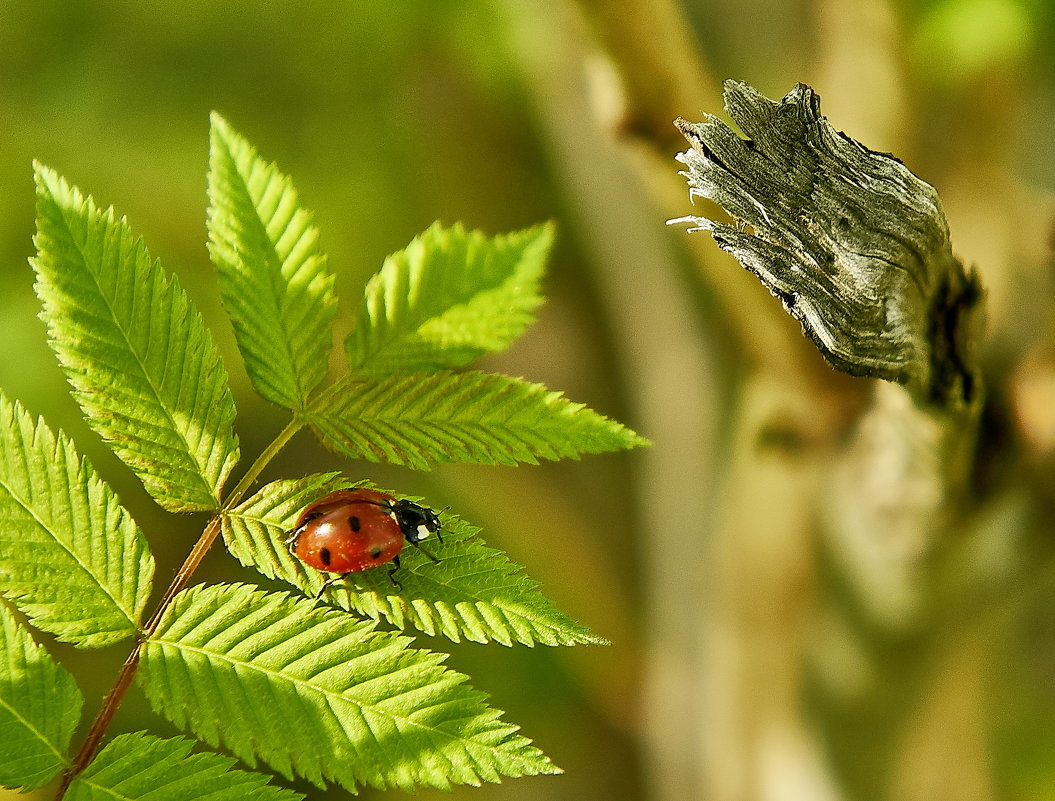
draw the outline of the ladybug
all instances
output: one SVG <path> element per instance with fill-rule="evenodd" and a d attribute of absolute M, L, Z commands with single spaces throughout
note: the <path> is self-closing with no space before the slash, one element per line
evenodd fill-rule
<path fill-rule="evenodd" d="M 292 554 L 311 567 L 338 575 L 325 583 L 319 594 L 331 583 L 341 580 L 348 573 L 359 572 L 384 564 L 393 563 L 388 577 L 397 588 L 403 588 L 393 575 L 400 566 L 399 556 L 405 541 L 416 546 L 434 532 L 439 540 L 440 519 L 434 511 L 408 500 L 398 500 L 387 494 L 373 489 L 360 488 L 330 493 L 305 508 L 285 541 Z M 425 551 L 421 549 L 432 561 L 439 561 Z"/>

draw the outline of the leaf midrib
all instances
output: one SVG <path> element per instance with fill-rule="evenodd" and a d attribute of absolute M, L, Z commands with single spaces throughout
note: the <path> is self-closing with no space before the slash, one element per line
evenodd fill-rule
<path fill-rule="evenodd" d="M 48 537 L 63 548 L 87 576 L 91 578 L 103 593 L 127 619 L 129 623 L 129 629 L 134 631 L 137 626 L 135 618 L 124 605 L 122 601 L 109 590 L 88 564 L 84 562 L 72 548 L 53 533 L 51 527 L 14 491 L 6 480 L 0 478 L 0 486 L 27 514 Z"/>
<path fill-rule="evenodd" d="M 279 342 L 284 351 L 290 374 L 295 384 L 295 396 L 303 406 L 309 391 L 292 347 L 296 332 L 290 330 L 282 302 L 285 292 L 277 284 L 287 260 L 280 255 L 263 219 L 260 207 L 249 185 L 249 180 L 225 135 L 221 133 L 219 137 L 224 145 L 224 152 L 229 163 L 234 168 L 229 172 L 237 176 L 252 211 L 251 220 L 255 229 L 254 237 L 265 243 L 266 283 L 277 323 L 283 334 Z M 258 154 L 246 151 L 250 159 L 249 170 L 253 160 L 260 161 L 267 185 L 276 179 L 280 187 L 280 201 L 289 191 L 296 195 L 295 191 L 281 175 L 275 175 L 271 165 L 264 163 Z M 233 228 L 225 219 L 222 226 L 231 240 L 237 242 L 240 238 L 233 234 Z M 294 210 L 290 220 L 295 220 L 301 208 L 298 197 L 293 197 Z M 234 215 L 229 208 L 223 208 L 224 215 L 238 217 L 236 205 Z M 240 260 L 239 248 L 235 247 L 231 249 L 233 256 Z M 306 262 L 306 258 L 298 262 L 297 273 Z M 276 344 L 272 337 L 267 342 L 272 346 Z M 220 204 L 215 207 L 220 211 Z"/>
<path fill-rule="evenodd" d="M 228 654 L 200 646 L 191 645 L 177 641 L 155 636 L 148 640 L 148 644 L 169 646 L 179 651 L 186 651 L 201 655 L 215 662 L 222 662 L 231 666 L 254 670 L 274 681 L 283 681 L 323 696 L 332 710 L 332 702 L 337 701 L 357 706 L 362 710 L 369 710 L 380 716 L 384 716 L 393 721 L 401 721 L 421 731 L 453 741 L 460 742 L 468 753 L 477 749 L 522 759 L 516 752 L 483 743 L 440 729 L 361 701 L 343 691 L 339 692 L 321 686 L 272 668 L 267 668 L 252 662 L 240 661 L 231 658 Z M 476 717 L 487 717 L 489 710 L 485 707 Z"/>
<path fill-rule="evenodd" d="M 53 745 L 48 737 L 35 725 L 18 712 L 17 708 L 9 703 L 2 697 L 0 697 L 0 708 L 7 710 L 18 721 L 22 723 L 28 731 L 35 735 L 38 739 L 46 745 L 54 755 L 58 758 L 59 762 L 64 764 L 68 761 L 66 755 L 60 751 Z"/>
<path fill-rule="evenodd" d="M 193 474 L 211 500 L 218 501 L 203 475 L 205 465 L 199 463 L 192 451 L 190 442 L 185 433 L 177 424 L 175 417 L 163 401 L 161 394 L 139 353 L 134 347 L 128 333 L 117 317 L 115 308 L 104 291 L 97 275 L 91 268 L 82 245 L 78 240 L 66 214 L 66 207 L 59 203 L 49 188 L 51 199 L 60 210 L 60 217 L 69 239 L 80 259 L 84 271 L 89 275 L 98 295 L 109 312 L 112 323 L 121 335 L 127 350 L 131 354 L 154 398 L 170 425 L 171 430 L 175 432 L 184 446 L 186 453 L 199 470 Z M 152 286 L 159 277 L 164 285 L 164 276 L 154 276 L 156 265 L 140 242 L 133 237 L 123 218 L 111 222 L 119 229 L 118 245 L 126 237 L 132 237 L 133 275 L 135 270 L 138 255 L 142 253 L 146 257 L 148 277 Z M 90 199 L 85 198 L 84 202 L 88 213 L 94 212 L 106 227 L 105 213 L 91 207 Z M 172 282 L 168 282 L 165 295 L 171 298 Z M 92 395 L 99 394 L 83 389 L 79 390 Z M 217 437 L 212 436 L 214 443 Z"/>

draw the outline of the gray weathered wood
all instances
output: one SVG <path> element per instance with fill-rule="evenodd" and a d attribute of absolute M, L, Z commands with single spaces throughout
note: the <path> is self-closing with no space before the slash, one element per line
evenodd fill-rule
<path fill-rule="evenodd" d="M 904 384 L 920 404 L 971 405 L 978 388 L 969 352 L 980 294 L 977 278 L 952 254 L 948 227 L 936 191 L 891 155 L 875 152 L 837 130 L 820 113 L 819 96 L 809 87 L 799 83 L 779 102 L 768 99 L 746 84 L 730 81 L 725 84 L 725 108 L 747 139 L 713 116 L 698 124 L 679 119 L 675 123 L 692 147 L 676 157 L 685 164 L 691 195 L 712 199 L 734 219 L 734 225 L 692 215 L 672 222 L 690 221 L 707 232 L 780 299 L 833 366 L 852 375 L 876 377 Z"/>

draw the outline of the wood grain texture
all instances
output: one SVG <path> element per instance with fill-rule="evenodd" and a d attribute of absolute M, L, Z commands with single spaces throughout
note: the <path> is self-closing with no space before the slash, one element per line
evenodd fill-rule
<path fill-rule="evenodd" d="M 918 402 L 937 406 L 972 404 L 978 385 L 968 352 L 981 293 L 977 278 L 952 254 L 948 226 L 935 189 L 912 174 L 898 158 L 871 150 L 837 130 L 820 113 L 820 98 L 809 86 L 798 84 L 780 101 L 771 101 L 746 84 L 730 81 L 725 84 L 725 107 L 744 137 L 713 116 L 697 124 L 679 118 L 675 124 L 692 146 L 676 157 L 685 165 L 691 196 L 713 200 L 734 219 L 732 224 L 695 216 L 680 218 L 707 232 L 779 298 L 834 367 L 851 375 L 876 377 L 904 384 Z"/>

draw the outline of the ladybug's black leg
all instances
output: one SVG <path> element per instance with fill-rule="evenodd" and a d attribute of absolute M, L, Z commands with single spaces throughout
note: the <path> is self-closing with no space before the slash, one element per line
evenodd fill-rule
<path fill-rule="evenodd" d="M 309 523 L 313 520 L 321 516 L 318 512 L 309 515 L 301 522 L 299 526 L 288 532 L 284 542 L 287 546 L 290 552 L 294 554 L 298 538 L 305 527 Z"/>
<path fill-rule="evenodd" d="M 297 539 L 303 527 L 301 526 L 289 531 L 283 541 L 287 546 L 288 550 L 292 553 L 295 551 Z"/>
<path fill-rule="evenodd" d="M 413 546 L 430 560 L 435 563 L 438 564 L 440 560 L 431 554 L 427 551 L 417 542 L 410 542 Z"/>
<path fill-rule="evenodd" d="M 398 555 L 392 559 L 393 567 L 388 572 L 389 579 L 398 590 L 402 591 L 403 587 L 401 583 L 395 578 L 394 574 L 400 567 L 400 559 Z"/>
<path fill-rule="evenodd" d="M 442 524 L 439 518 L 439 514 L 448 511 L 450 507 L 448 505 L 438 513 L 434 514 L 435 526 L 436 526 L 434 532 L 438 541 L 442 544 L 443 542 L 441 534 L 442 530 Z"/>
<path fill-rule="evenodd" d="M 314 598 L 314 600 L 319 600 L 327 588 L 342 581 L 347 577 L 343 574 L 338 574 L 329 578 L 322 586 Z"/>

